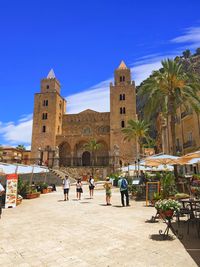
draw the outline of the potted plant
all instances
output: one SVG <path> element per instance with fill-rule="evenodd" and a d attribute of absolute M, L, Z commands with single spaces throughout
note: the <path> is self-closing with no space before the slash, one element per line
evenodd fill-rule
<path fill-rule="evenodd" d="M 48 184 L 46 183 L 41 183 L 40 186 L 42 194 L 46 194 L 47 192 Z"/>
<path fill-rule="evenodd" d="M 163 173 L 160 180 L 161 184 L 161 195 L 163 199 L 172 198 L 172 196 L 173 196 L 177 193 L 175 185 L 175 178 L 173 174 L 169 172 L 164 172 L 166 173 Z"/>
<path fill-rule="evenodd" d="M 161 197 L 161 196 L 159 192 L 154 192 L 153 197 L 153 199 L 151 201 L 151 205 L 154 206 L 155 206 L 155 203 L 162 198 Z"/>
<path fill-rule="evenodd" d="M 180 209 L 181 205 L 178 201 L 171 199 L 163 199 L 165 200 L 160 200 L 155 203 L 155 207 L 158 211 L 162 218 L 163 217 L 168 219 L 172 218 L 173 215 L 176 210 L 177 213 Z"/>
<path fill-rule="evenodd" d="M 40 195 L 39 191 L 38 193 L 36 189 L 33 189 L 29 187 L 29 188 L 26 193 L 25 198 L 28 199 L 38 198 Z"/>
<path fill-rule="evenodd" d="M 131 196 L 131 199 L 135 199 L 137 195 L 137 186 L 135 185 L 128 185 L 128 190 Z"/>

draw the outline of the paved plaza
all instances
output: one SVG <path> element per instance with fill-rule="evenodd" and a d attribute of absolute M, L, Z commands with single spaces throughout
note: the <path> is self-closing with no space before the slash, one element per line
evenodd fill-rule
<path fill-rule="evenodd" d="M 61 188 L 57 188 L 57 192 L 44 195 L 37 199 L 29 200 L 23 200 L 23 203 L 15 209 L 4 210 L 2 218 L 0 221 L 0 266 L 6 267 L 13 266 L 27 267 L 30 266 L 67 266 L 71 267 L 100 266 L 104 267 L 127 266 L 133 267 L 156 266 L 197 266 L 178 239 L 162 241 L 151 240 L 150 235 L 157 235 L 160 228 L 165 230 L 165 226 L 162 222 L 151 224 L 144 221 L 150 218 L 155 212 L 155 208 L 145 207 L 145 202 L 139 202 L 131 201 L 131 207 L 120 208 L 120 195 L 116 188 L 113 194 L 112 201 L 113 206 L 104 206 L 104 190 L 95 190 L 95 196 L 93 200 L 88 199 L 88 190 L 86 186 L 84 190 L 83 198 L 80 202 L 75 200 L 75 188 L 72 186 L 70 194 L 70 201 L 64 202 Z"/>

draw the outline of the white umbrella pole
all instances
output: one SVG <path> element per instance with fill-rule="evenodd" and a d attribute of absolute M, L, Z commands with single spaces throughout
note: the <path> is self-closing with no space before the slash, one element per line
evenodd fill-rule
<path fill-rule="evenodd" d="M 33 166 L 31 175 L 30 180 L 30 187 L 32 184 L 33 177 L 34 171 L 34 166 Z"/>
<path fill-rule="evenodd" d="M 18 165 L 16 165 L 15 174 L 17 174 L 18 169 Z"/>

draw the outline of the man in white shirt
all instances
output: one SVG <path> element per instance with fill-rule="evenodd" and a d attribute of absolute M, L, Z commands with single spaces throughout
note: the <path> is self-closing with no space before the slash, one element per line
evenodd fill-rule
<path fill-rule="evenodd" d="M 63 180 L 63 184 L 64 196 L 64 201 L 69 200 L 69 196 L 70 182 L 68 175 L 67 174 Z"/>
<path fill-rule="evenodd" d="M 2 209 L 2 196 L 5 191 L 4 187 L 2 185 L 0 181 L 0 217 L 1 219 Z"/>

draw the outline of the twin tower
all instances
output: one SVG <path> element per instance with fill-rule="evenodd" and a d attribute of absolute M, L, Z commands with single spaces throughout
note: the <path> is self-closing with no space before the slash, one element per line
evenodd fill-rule
<path fill-rule="evenodd" d="M 136 120 L 136 95 L 135 84 L 131 80 L 131 73 L 123 61 L 115 71 L 114 82 L 110 84 L 110 112 L 99 112 L 88 109 L 76 114 L 67 114 L 67 100 L 60 95 L 60 84 L 52 69 L 46 78 L 41 81 L 41 92 L 35 94 L 32 139 L 31 157 L 37 162 L 48 164 L 50 166 L 57 165 L 65 167 L 70 166 L 89 166 L 93 165 L 100 166 L 114 166 L 134 161 L 136 156 L 136 141 L 125 142 L 122 130 L 127 124 L 130 119 Z M 95 153 L 95 159 L 92 151 L 87 148 L 86 144 L 94 139 L 101 144 L 100 147 Z"/>

